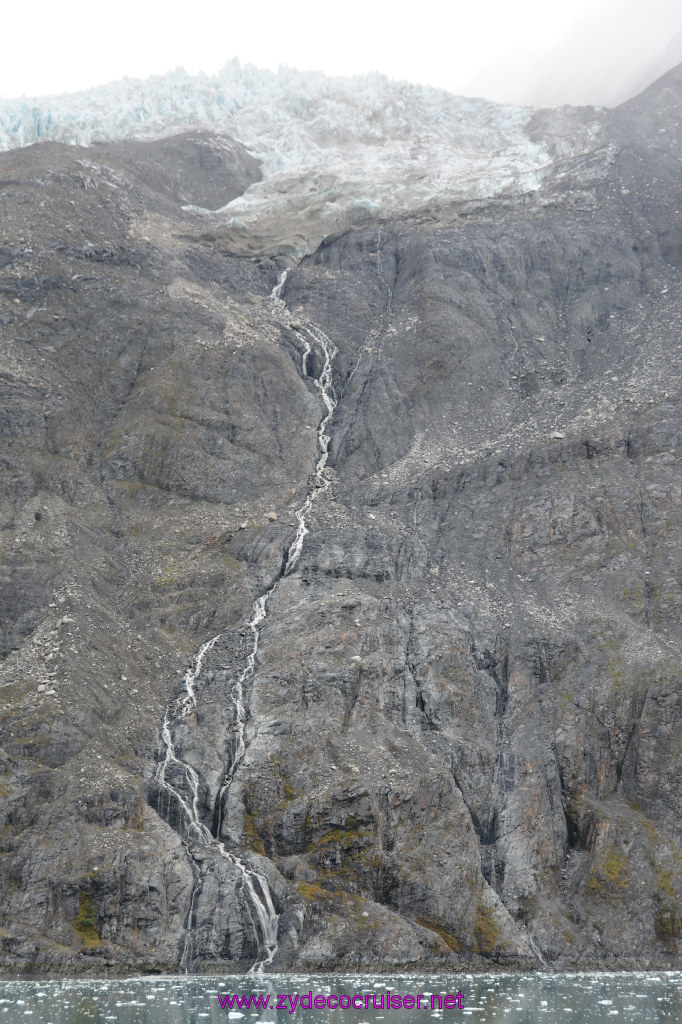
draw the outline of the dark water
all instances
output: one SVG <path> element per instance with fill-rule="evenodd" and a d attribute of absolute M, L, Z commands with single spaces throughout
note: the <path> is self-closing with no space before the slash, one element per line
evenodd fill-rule
<path fill-rule="evenodd" d="M 193 978 L 174 976 L 118 980 L 0 981 L 0 1024 L 110 1024 L 199 1024 L 221 1022 L 236 1024 L 304 1024 L 361 1024 L 379 1019 L 391 1024 L 424 1024 L 460 1020 L 489 1024 L 517 1024 L 565 1022 L 569 1024 L 682 1022 L 682 972 L 641 973 L 617 974 L 450 975 L 342 976 L 283 974 L 261 978 L 238 976 Z M 224 996 L 269 997 L 269 1004 L 229 1009 Z M 290 998 L 311 994 L 313 1006 L 293 1009 Z M 415 1008 L 397 1008 L 397 998 L 414 997 Z M 355 996 L 355 1008 L 335 1008 L 334 1001 L 348 1002 Z M 314 1008 L 315 996 L 319 1001 L 331 998 L 329 1006 Z M 393 1005 L 387 1008 L 387 988 Z M 422 997 L 417 1010 L 416 997 Z"/>

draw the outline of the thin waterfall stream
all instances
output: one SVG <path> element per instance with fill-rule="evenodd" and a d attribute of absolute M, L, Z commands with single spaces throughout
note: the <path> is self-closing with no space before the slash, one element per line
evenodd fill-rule
<path fill-rule="evenodd" d="M 245 898 L 243 903 L 258 941 L 258 956 L 249 973 L 262 973 L 276 954 L 279 916 L 276 911 L 267 879 L 259 872 L 245 864 L 220 838 L 224 805 L 233 780 L 246 752 L 245 727 L 248 713 L 244 700 L 246 686 L 255 674 L 261 628 L 268 615 L 267 603 L 282 579 L 292 573 L 300 557 L 305 537 L 309 531 L 307 520 L 314 502 L 330 485 L 325 472 L 331 439 L 327 430 L 337 404 L 332 381 L 332 365 L 337 352 L 336 347 L 322 330 L 312 324 L 300 329 L 291 326 L 291 316 L 281 294 L 287 278 L 285 269 L 271 293 L 273 309 L 295 335 L 301 346 L 301 370 L 304 377 L 310 377 L 307 360 L 317 348 L 323 365 L 318 376 L 310 378 L 319 392 L 325 411 L 317 430 L 319 457 L 303 504 L 294 513 L 298 525 L 295 537 L 288 549 L 281 574 L 270 588 L 253 602 L 248 626 L 252 634 L 252 646 L 244 667 L 237 677 L 230 694 L 234 712 L 232 738 L 233 752 L 217 799 L 218 817 L 214 835 L 200 819 L 199 804 L 200 779 L 195 769 L 176 754 L 173 728 L 184 722 L 197 708 L 197 687 L 204 660 L 224 634 L 220 633 L 202 645 L 183 678 L 184 692 L 167 706 L 161 731 L 164 758 L 157 767 L 154 778 L 159 791 L 159 813 L 163 812 L 161 795 L 167 796 L 167 813 L 170 817 L 170 804 L 175 800 L 180 813 L 179 829 L 192 864 L 194 878 L 180 968 L 187 972 L 194 956 L 193 927 L 196 900 L 200 890 L 200 869 L 192 847 L 212 847 L 238 871 L 240 887 Z"/>

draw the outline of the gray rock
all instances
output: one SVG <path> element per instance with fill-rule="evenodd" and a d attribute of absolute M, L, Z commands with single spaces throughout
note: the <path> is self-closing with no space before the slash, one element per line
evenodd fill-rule
<path fill-rule="evenodd" d="M 262 936 L 239 868 L 218 843 L 265 881 L 280 921 L 272 969 L 460 968 L 464 965 L 680 965 L 680 796 L 682 492 L 679 485 L 682 232 L 678 225 L 681 70 L 606 116 L 598 147 L 558 171 L 538 192 L 422 210 L 394 221 L 364 222 L 331 238 L 289 272 L 282 298 L 337 346 L 327 489 L 315 498 L 300 559 L 283 574 L 319 453 L 316 427 L 325 411 L 312 378 L 302 374 L 302 344 L 267 300 L 282 268 L 274 259 L 237 257 L 180 210 L 245 188 L 258 172 L 239 145 L 199 134 L 161 143 L 123 142 L 87 150 L 46 143 L 0 155 L 4 235 L 0 242 L 1 411 L 0 548 L 2 835 L 2 963 L 8 968 L 246 970 L 262 950 Z M 164 717 L 200 644 L 219 634 L 197 677 L 197 707 L 172 721 L 176 757 L 196 772 L 198 820 L 216 839 L 208 845 L 187 834 L 187 814 L 158 782 Z M 277 582 L 261 627 L 254 675 L 244 679 L 245 750 L 236 755 L 236 688 L 252 649 L 251 604 Z M 35 694 L 45 655 L 58 639 L 61 714 Z M 176 763 L 172 778 L 182 799 L 192 796 Z M 319 346 L 308 359 L 313 378 L 322 369 Z"/>

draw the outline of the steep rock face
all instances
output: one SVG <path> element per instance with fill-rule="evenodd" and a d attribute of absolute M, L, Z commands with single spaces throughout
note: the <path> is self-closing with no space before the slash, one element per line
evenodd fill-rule
<path fill-rule="evenodd" d="M 163 150 L 122 143 L 93 152 L 45 144 L 1 156 L 6 203 L 0 286 L 4 355 L 2 520 L 3 684 L 3 939 L 6 961 L 203 968 L 249 966 L 262 954 L 263 936 L 242 873 L 220 843 L 267 884 L 279 918 L 272 967 L 481 962 L 676 963 L 681 930 L 680 765 L 680 340 L 679 70 L 610 116 L 598 148 L 566 163 L 537 194 L 447 205 L 399 219 L 365 223 L 329 239 L 290 272 L 280 291 L 289 311 L 268 299 L 282 268 L 270 258 L 240 259 L 227 249 L 221 226 L 183 218 L 171 194 Z M 204 640 L 221 634 L 196 675 L 196 705 L 172 721 L 178 794 L 196 777 L 196 823 L 216 838 L 201 843 L 180 803 L 158 784 L 164 710 L 178 693 L 178 670 Z M 322 418 L 320 327 L 336 347 L 327 490 L 316 494 L 300 559 L 284 572 L 320 449 L 315 429 Z M 275 584 L 261 623 L 253 675 L 243 675 L 253 643 L 251 603 Z M 177 192 L 214 187 L 207 181 L 177 183 Z"/>
<path fill-rule="evenodd" d="M 139 183 L 172 200 L 174 206 L 188 204 L 213 209 L 226 204 L 242 194 L 251 185 L 260 180 L 260 166 L 257 160 L 239 144 L 229 137 L 215 135 L 203 130 L 194 130 L 171 135 L 161 139 L 144 141 L 129 140 L 104 143 L 94 147 L 95 153 L 103 155 L 107 161 L 120 159 L 135 175 Z"/>

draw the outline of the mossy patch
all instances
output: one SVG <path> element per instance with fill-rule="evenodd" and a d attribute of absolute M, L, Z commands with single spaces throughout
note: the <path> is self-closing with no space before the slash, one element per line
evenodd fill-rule
<path fill-rule="evenodd" d="M 654 929 L 656 937 L 670 953 L 676 953 L 678 948 L 678 941 L 682 936 L 682 914 L 679 907 L 672 904 L 662 903 L 656 913 L 654 921 Z"/>
<path fill-rule="evenodd" d="M 654 920 L 654 929 L 656 937 L 664 946 L 668 952 L 677 953 L 678 940 L 682 938 L 682 905 L 678 897 L 678 892 L 672 872 L 659 868 L 655 868 L 656 891 L 655 896 L 657 908 Z"/>
<path fill-rule="evenodd" d="M 140 794 L 134 810 L 130 815 L 128 821 L 129 826 L 133 829 L 140 832 L 144 832 L 144 823 L 146 808 L 145 802 L 143 796 Z"/>
<path fill-rule="evenodd" d="M 284 799 L 282 803 L 286 804 L 295 800 L 302 796 L 302 791 L 298 790 L 290 784 L 289 780 L 282 778 L 282 787 L 284 795 Z"/>
<path fill-rule="evenodd" d="M 311 840 L 308 846 L 308 851 L 312 851 L 329 846 L 337 845 L 343 849 L 357 846 L 366 836 L 359 831 L 357 819 L 353 817 L 349 817 L 342 825 L 329 831 L 318 838 Z"/>
<path fill-rule="evenodd" d="M 598 856 L 596 862 L 592 867 L 587 882 L 587 892 L 593 899 L 606 900 L 623 895 L 628 888 L 630 879 L 627 860 L 623 853 L 613 844 L 607 844 Z"/>
<path fill-rule="evenodd" d="M 297 887 L 300 894 L 307 902 L 316 902 L 321 900 L 329 902 L 333 901 L 335 897 L 333 893 L 316 883 L 299 882 Z"/>
<path fill-rule="evenodd" d="M 463 945 L 461 941 L 454 935 L 433 919 L 422 917 L 417 917 L 416 920 L 419 925 L 436 933 L 449 948 L 458 953 L 462 951 Z"/>
<path fill-rule="evenodd" d="M 500 931 L 495 921 L 493 911 L 483 903 L 477 905 L 474 927 L 474 951 L 483 955 L 489 955 L 493 953 L 498 945 L 500 937 Z"/>
<path fill-rule="evenodd" d="M 262 856 L 266 856 L 266 852 L 257 830 L 255 822 L 255 815 L 245 810 L 244 820 L 245 824 L 245 839 L 250 848 Z"/>
<path fill-rule="evenodd" d="M 71 925 L 81 938 L 84 948 L 90 948 L 97 947 L 100 943 L 100 938 L 97 929 L 97 907 L 86 892 L 80 890 L 79 897 L 79 910 Z"/>

